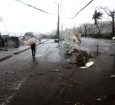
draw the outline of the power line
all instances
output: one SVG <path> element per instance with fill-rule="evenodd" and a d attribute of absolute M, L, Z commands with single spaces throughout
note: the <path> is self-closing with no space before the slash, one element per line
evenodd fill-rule
<path fill-rule="evenodd" d="M 85 0 L 82 0 L 79 5 L 77 9 L 80 8 L 80 7 Z M 74 5 L 72 9 L 71 10 L 72 12 L 76 4 L 75 2 Z M 76 1 L 77 0 L 75 0 L 75 1 Z"/>
<path fill-rule="evenodd" d="M 69 19 L 71 19 L 75 18 L 78 14 L 90 4 L 95 0 L 91 0 L 90 2 L 81 9 L 75 14 L 76 15 L 71 18 Z"/>
<path fill-rule="evenodd" d="M 24 2 L 20 0 L 15 0 L 17 1 L 28 6 L 40 11 L 48 14 L 53 14 L 48 12 L 47 12 L 43 10 L 31 5 Z"/>
<path fill-rule="evenodd" d="M 68 16 L 65 10 L 65 9 L 63 4 L 63 2 L 61 2 L 61 5 L 62 5 L 63 10 L 66 17 L 68 18 Z M 62 0 L 61 0 L 62 1 Z"/>

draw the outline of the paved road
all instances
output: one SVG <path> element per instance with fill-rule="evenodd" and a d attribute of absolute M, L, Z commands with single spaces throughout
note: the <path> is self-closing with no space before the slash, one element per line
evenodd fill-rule
<path fill-rule="evenodd" d="M 46 44 L 41 44 L 37 46 L 37 49 L 36 56 L 34 59 L 31 55 L 31 50 L 28 50 L 20 54 L 14 56 L 6 60 L 1 62 L 0 65 L 0 97 L 0 104 L 3 103 L 4 103 L 10 100 L 10 98 L 12 98 L 15 91 L 17 91 L 21 84 L 28 76 L 32 74 L 32 72 L 35 72 L 39 66 L 40 65 L 45 66 L 47 69 L 47 65 L 44 65 L 49 63 L 49 64 L 53 62 L 54 65 L 58 65 L 56 64 L 60 62 L 60 61 L 64 63 L 65 62 L 64 57 L 58 56 L 61 55 L 60 51 L 58 49 L 58 44 L 56 43 L 54 44 L 53 42 L 55 41 L 51 40 L 45 43 Z M 38 72 L 43 72 L 42 68 L 41 70 L 38 70 Z M 54 68 L 55 71 L 58 68 Z M 63 54 L 63 51 L 62 52 Z"/>
<path fill-rule="evenodd" d="M 22 53 L 18 55 L 16 55 L 11 58 L 0 63 L 0 104 L 3 105 L 57 105 L 114 105 L 115 103 L 115 83 L 114 78 L 110 78 L 111 74 L 115 74 L 114 68 L 112 66 L 112 57 L 107 55 L 103 54 L 95 58 L 95 63 L 92 67 L 85 69 L 81 69 L 79 68 L 75 65 L 71 64 L 67 64 L 66 60 L 67 56 L 64 54 L 66 50 L 61 49 L 58 45 L 57 43 L 53 43 L 52 41 L 42 44 L 37 47 L 37 53 L 35 58 L 34 59 L 31 55 L 31 51 L 29 50 Z"/>

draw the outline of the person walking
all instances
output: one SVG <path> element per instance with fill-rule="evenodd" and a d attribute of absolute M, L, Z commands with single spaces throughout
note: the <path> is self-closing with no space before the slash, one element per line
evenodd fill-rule
<path fill-rule="evenodd" d="M 36 43 L 33 43 L 31 46 L 32 56 L 35 57 L 36 51 Z"/>

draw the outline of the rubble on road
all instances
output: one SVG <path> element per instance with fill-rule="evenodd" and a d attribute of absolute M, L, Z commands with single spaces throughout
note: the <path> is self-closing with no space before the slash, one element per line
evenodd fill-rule
<path fill-rule="evenodd" d="M 115 75 L 112 75 L 109 77 L 114 78 L 115 78 Z"/>
<path fill-rule="evenodd" d="M 98 101 L 102 101 L 102 99 L 100 98 L 95 99 Z"/>
<path fill-rule="evenodd" d="M 86 68 L 89 67 L 94 64 L 94 62 L 89 60 L 92 58 L 94 58 L 91 53 L 88 53 L 85 51 L 74 49 L 74 50 L 71 54 L 71 56 L 68 61 L 70 62 L 68 63 L 77 64 L 78 67 L 85 66 Z M 90 62 L 89 63 L 89 61 L 90 61 Z"/>
<path fill-rule="evenodd" d="M 93 65 L 95 63 L 92 61 L 90 61 L 84 65 L 87 67 L 89 67 Z"/>
<path fill-rule="evenodd" d="M 115 40 L 115 37 L 112 37 L 112 40 Z"/>
<path fill-rule="evenodd" d="M 66 48 L 66 45 L 68 45 L 67 55 L 68 55 L 71 57 L 67 59 L 67 62 L 71 64 L 75 64 L 79 67 L 83 68 L 87 68 L 93 65 L 94 63 L 94 62 L 90 60 L 96 56 L 91 54 L 94 54 L 92 53 L 94 52 L 91 53 L 90 50 L 83 49 L 79 48 L 76 48 L 74 44 L 72 42 L 66 41 L 62 43 L 62 47 L 65 48 Z M 79 44 L 78 42 L 77 44 Z M 85 67 L 82 67 L 83 66 Z"/>
<path fill-rule="evenodd" d="M 57 73 L 59 70 L 60 69 L 56 69 Z"/>
<path fill-rule="evenodd" d="M 77 60 L 76 64 L 79 66 L 84 66 L 88 60 L 90 56 L 89 54 L 88 56 L 88 53 L 84 51 L 78 50 L 78 54 L 76 56 L 76 62 Z"/>
<path fill-rule="evenodd" d="M 15 72 L 10 72 L 13 74 L 15 74 Z"/>

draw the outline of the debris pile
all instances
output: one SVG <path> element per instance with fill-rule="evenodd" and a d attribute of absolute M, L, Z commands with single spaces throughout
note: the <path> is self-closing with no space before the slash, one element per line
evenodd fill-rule
<path fill-rule="evenodd" d="M 76 56 L 76 64 L 79 66 L 84 66 L 88 60 L 89 58 L 89 54 L 88 56 L 87 52 L 79 50 L 77 51 L 79 51 L 77 55 Z"/>
<path fill-rule="evenodd" d="M 72 56 L 74 55 L 74 57 L 74 58 L 73 61 L 74 59 L 74 64 L 77 64 L 78 67 L 85 66 L 87 62 L 89 62 L 90 59 L 94 57 L 90 54 L 92 53 L 89 53 L 89 54 L 85 51 L 74 49 L 73 53 L 72 51 Z M 72 59 L 73 57 L 71 57 Z"/>

